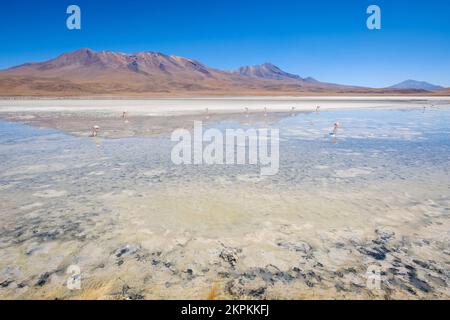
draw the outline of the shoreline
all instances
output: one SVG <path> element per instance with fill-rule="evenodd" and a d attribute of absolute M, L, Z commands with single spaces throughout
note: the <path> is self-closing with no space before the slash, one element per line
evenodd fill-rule
<path fill-rule="evenodd" d="M 5 113 L 26 112 L 79 112 L 96 113 L 100 112 L 117 113 L 127 111 L 131 114 L 153 116 L 176 115 L 188 115 L 205 113 L 207 108 L 210 113 L 231 113 L 244 112 L 245 108 L 250 112 L 272 112 L 313 111 L 319 105 L 321 110 L 337 110 L 371 108 L 398 108 L 425 107 L 433 105 L 450 105 L 450 97 L 399 96 L 388 96 L 384 97 L 374 96 L 362 97 L 358 96 L 294 97 L 285 96 L 281 97 L 258 97 L 254 96 L 242 97 L 229 96 L 220 98 L 205 97 L 142 99 L 36 99 L 29 100 L 0 99 L 0 115 Z"/>

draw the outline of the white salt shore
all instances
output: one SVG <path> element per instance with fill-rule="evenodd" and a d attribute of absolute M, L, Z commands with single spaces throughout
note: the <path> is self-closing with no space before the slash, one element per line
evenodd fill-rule
<path fill-rule="evenodd" d="M 262 112 L 266 107 L 268 112 L 315 111 L 318 105 L 321 110 L 366 108 L 402 108 L 438 106 L 450 105 L 450 97 L 392 96 L 370 96 L 358 97 L 346 96 L 334 97 L 329 97 L 232 97 L 210 98 L 181 98 L 137 100 L 105 99 L 6 99 L 0 99 L 0 113 L 21 112 L 74 112 L 78 111 L 85 112 L 122 112 L 126 110 L 135 115 L 139 114 L 146 115 L 179 115 L 205 112 L 206 108 L 212 113 L 229 113 L 244 112 L 245 108 L 250 112 Z"/>

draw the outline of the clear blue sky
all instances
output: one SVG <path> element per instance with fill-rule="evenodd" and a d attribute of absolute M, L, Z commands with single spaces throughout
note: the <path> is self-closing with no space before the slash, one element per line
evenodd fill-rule
<path fill-rule="evenodd" d="M 423 80 L 450 87 L 450 0 L 444 0 L 270 0 L 170 0 L 128 0 L 124 1 L 104 0 L 29 0 L 2 0 L 0 4 L 0 69 L 26 62 L 45 60 L 64 52 L 84 47 L 100 50 L 105 49 L 124 52 L 157 51 L 196 59 L 210 66 L 223 69 L 235 69 L 242 65 L 250 65 L 271 62 L 289 72 L 314 77 L 322 81 L 379 87 L 390 85 L 408 79 Z M 69 4 L 78 4 L 82 11 L 82 31 L 70 31 L 65 27 L 66 9 Z M 372 31 L 366 28 L 366 9 L 371 4 L 380 5 L 382 12 L 382 30 Z"/>

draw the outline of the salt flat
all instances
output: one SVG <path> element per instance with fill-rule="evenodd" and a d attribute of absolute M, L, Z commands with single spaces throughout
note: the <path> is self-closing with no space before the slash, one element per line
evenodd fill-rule
<path fill-rule="evenodd" d="M 207 107 L 209 112 L 222 113 L 230 112 L 234 113 L 244 111 L 247 107 L 249 112 L 263 112 L 265 107 L 268 112 L 284 112 L 291 111 L 293 107 L 298 111 L 311 111 L 320 105 L 320 110 L 366 108 L 387 108 L 391 107 L 402 108 L 420 107 L 434 105 L 450 105 L 450 97 L 392 96 L 346 96 L 336 97 L 332 96 L 326 97 L 287 97 L 232 97 L 210 98 L 180 98 L 136 100 L 116 99 L 0 99 L 0 113 L 9 112 L 24 112 L 28 111 L 39 112 L 73 112 L 77 111 L 90 112 L 121 112 L 125 110 L 134 114 L 157 115 L 178 115 L 204 112 Z"/>

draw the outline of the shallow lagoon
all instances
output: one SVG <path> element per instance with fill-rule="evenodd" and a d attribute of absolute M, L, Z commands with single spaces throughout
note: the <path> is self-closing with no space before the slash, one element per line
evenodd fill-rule
<path fill-rule="evenodd" d="M 416 108 L 409 109 L 352 110 L 311 112 L 301 112 L 251 121 L 242 114 L 207 122 L 209 127 L 271 127 L 280 129 L 280 170 L 278 175 L 261 177 L 256 166 L 174 166 L 170 160 L 170 131 L 154 136 L 112 139 L 77 137 L 52 129 L 41 129 L 13 122 L 0 121 L 0 199 L 1 203 L 0 256 L 0 298 L 103 298 L 107 299 L 176 298 L 347 298 L 449 298 L 450 165 L 450 108 Z M 81 290 L 67 289 L 67 267 L 77 265 L 81 271 Z M 367 287 L 368 271 L 374 268 L 379 272 L 380 288 Z M 336 120 L 341 124 L 336 138 L 329 135 Z"/>

